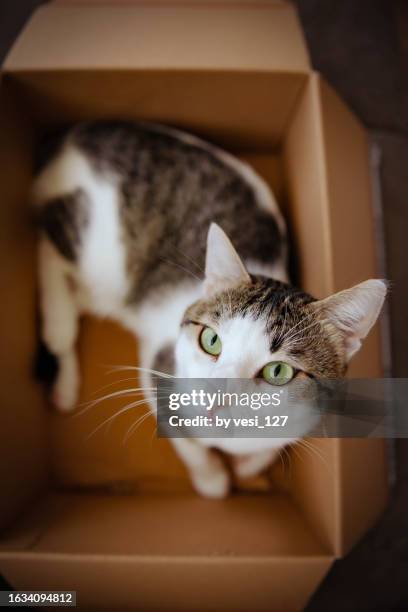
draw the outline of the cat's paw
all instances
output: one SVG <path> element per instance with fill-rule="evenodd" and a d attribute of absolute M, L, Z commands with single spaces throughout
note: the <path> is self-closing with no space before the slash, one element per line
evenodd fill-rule
<path fill-rule="evenodd" d="M 70 412 L 75 408 L 78 399 L 80 382 L 79 371 L 77 361 L 75 354 L 70 354 L 60 359 L 58 375 L 53 387 L 51 399 L 56 408 L 61 412 Z"/>
<path fill-rule="evenodd" d="M 230 477 L 228 472 L 224 469 L 217 468 L 211 471 L 207 471 L 204 473 L 196 473 L 192 475 L 192 480 L 195 490 L 202 496 L 207 498 L 218 499 L 225 498 L 228 494 L 230 490 Z"/>
<path fill-rule="evenodd" d="M 233 466 L 235 475 L 239 478 L 246 479 L 257 475 L 263 471 L 271 465 L 280 452 L 276 449 L 271 449 L 243 456 L 238 456 L 233 459 Z"/>

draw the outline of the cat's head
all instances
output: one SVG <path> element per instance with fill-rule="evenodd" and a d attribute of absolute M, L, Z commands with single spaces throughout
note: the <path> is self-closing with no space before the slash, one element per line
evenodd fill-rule
<path fill-rule="evenodd" d="M 185 313 L 175 351 L 177 376 L 183 378 L 263 378 L 273 385 L 278 385 L 284 377 L 286 384 L 298 377 L 338 378 L 344 375 L 351 357 L 356 353 L 379 315 L 387 290 L 385 282 L 381 280 L 369 280 L 321 300 L 316 300 L 308 294 L 287 284 L 260 276 L 250 276 L 228 238 L 217 225 L 212 224 L 208 235 L 206 265 L 202 299 L 190 306 Z"/>

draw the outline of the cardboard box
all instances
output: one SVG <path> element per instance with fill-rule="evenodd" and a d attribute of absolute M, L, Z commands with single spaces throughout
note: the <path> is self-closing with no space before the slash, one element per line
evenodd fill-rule
<path fill-rule="evenodd" d="M 344 555 L 380 515 L 387 498 L 385 450 L 383 440 L 315 439 L 313 450 L 300 447 L 290 452 L 290 464 L 274 466 L 269 490 L 245 490 L 224 501 L 202 500 L 192 491 L 185 472 L 166 440 L 156 440 L 153 421 L 147 421 L 122 443 L 136 415 L 125 413 L 100 426 L 127 403 L 122 399 L 108 399 L 76 417 L 59 416 L 48 406 L 44 391 L 31 375 L 38 338 L 36 302 L 35 237 L 27 199 L 33 170 L 33 150 L 44 133 L 64 124 L 88 118 L 121 117 L 154 120 L 184 128 L 212 140 L 251 162 L 273 187 L 288 221 L 298 278 L 304 288 L 319 298 L 376 275 L 367 140 L 363 127 L 319 75 L 312 71 L 295 11 L 286 2 L 56 2 L 39 9 L 25 28 L 5 62 L 1 80 L 0 171 L 3 280 L 0 439 L 0 526 L 0 570 L 16 589 L 76 589 L 80 608 L 160 610 L 300 610 L 338 556 Z M 132 384 L 106 374 L 112 364 L 136 364 L 136 341 L 113 323 L 85 320 L 79 346 L 84 374 L 83 400 Z M 379 377 L 382 371 L 378 328 L 374 329 L 350 369 L 351 377 Z"/>

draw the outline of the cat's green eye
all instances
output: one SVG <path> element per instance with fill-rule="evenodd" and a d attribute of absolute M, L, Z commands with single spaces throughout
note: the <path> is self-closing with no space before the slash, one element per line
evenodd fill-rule
<path fill-rule="evenodd" d="M 222 345 L 221 341 L 218 335 L 212 328 L 208 327 L 204 327 L 200 335 L 200 344 L 204 351 L 210 354 L 210 355 L 217 356 L 221 353 Z"/>
<path fill-rule="evenodd" d="M 279 361 L 271 362 L 264 366 L 262 372 L 262 376 L 264 380 L 273 385 L 283 385 L 289 382 L 293 378 L 294 374 L 294 369 L 289 364 Z"/>

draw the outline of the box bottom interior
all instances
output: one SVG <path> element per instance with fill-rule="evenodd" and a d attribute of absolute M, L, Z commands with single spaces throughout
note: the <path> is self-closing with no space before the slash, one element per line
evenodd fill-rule
<path fill-rule="evenodd" d="M 84 492 L 53 492 L 34 504 L 8 533 L 0 548 L 15 553 L 33 552 L 38 555 L 45 554 L 163 557 L 200 557 L 221 558 L 316 556 L 328 554 L 291 498 L 283 493 L 276 494 L 240 493 L 217 502 L 200 498 L 192 492 L 113 495 Z"/>

